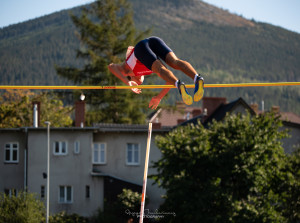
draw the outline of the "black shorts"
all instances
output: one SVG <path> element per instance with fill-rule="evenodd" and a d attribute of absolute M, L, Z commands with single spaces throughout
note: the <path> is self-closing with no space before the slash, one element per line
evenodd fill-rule
<path fill-rule="evenodd" d="M 137 59 L 142 63 L 150 70 L 151 70 L 153 62 L 158 59 L 161 58 L 164 62 L 167 54 L 172 51 L 165 43 L 163 40 L 158 37 L 153 36 L 138 42 L 134 49 L 134 53 Z"/>

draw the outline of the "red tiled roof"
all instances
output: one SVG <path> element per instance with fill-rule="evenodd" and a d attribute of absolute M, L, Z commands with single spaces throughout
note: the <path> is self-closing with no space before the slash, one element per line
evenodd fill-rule
<path fill-rule="evenodd" d="M 186 121 L 199 115 L 202 113 L 202 109 L 199 107 L 190 107 L 183 105 L 185 104 L 177 103 L 176 109 L 171 109 L 173 108 L 167 109 L 162 109 L 161 111 L 153 122 L 154 123 L 161 123 L 161 126 L 174 126 L 178 125 L 178 120 Z"/>
<path fill-rule="evenodd" d="M 294 113 L 290 112 L 280 112 L 281 118 L 279 118 L 283 121 L 286 121 L 294 123 L 300 124 L 300 116 Z"/>
<path fill-rule="evenodd" d="M 190 119 L 192 119 L 202 114 L 202 109 L 199 107 L 193 107 L 187 106 L 182 102 L 176 102 L 176 108 L 171 108 L 169 109 L 165 108 L 161 110 L 157 116 L 153 121 L 153 123 L 160 123 L 160 126 L 165 127 L 171 127 L 176 126 L 181 123 Z M 273 112 L 277 113 L 281 115 L 281 120 L 297 124 L 300 124 L 300 116 L 294 113 L 290 112 L 280 112 L 280 106 L 273 106 L 272 108 Z M 203 102 L 206 109 L 209 108 L 210 112 L 212 112 L 221 104 L 226 104 L 226 98 L 204 97 Z M 258 105 L 250 105 L 252 109 L 257 113 L 255 114 L 260 114 L 265 113 L 258 110 Z"/>

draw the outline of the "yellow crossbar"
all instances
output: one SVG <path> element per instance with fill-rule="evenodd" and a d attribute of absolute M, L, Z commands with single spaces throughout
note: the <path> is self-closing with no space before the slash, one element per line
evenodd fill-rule
<path fill-rule="evenodd" d="M 37 89 L 41 90 L 42 89 L 64 89 L 83 90 L 81 89 L 91 90 L 118 89 L 129 89 L 134 88 L 147 89 L 168 88 L 176 88 L 175 86 L 171 85 L 150 85 L 128 86 L 76 86 L 36 86 L 14 85 L 0 85 L 0 89 L 29 89 L 33 90 Z M 252 87 L 273 86 L 300 86 L 300 82 L 276 82 L 272 83 L 243 83 L 221 84 L 205 84 L 204 87 L 207 88 L 216 88 L 237 87 Z M 194 85 L 186 85 L 187 88 L 194 88 Z"/>

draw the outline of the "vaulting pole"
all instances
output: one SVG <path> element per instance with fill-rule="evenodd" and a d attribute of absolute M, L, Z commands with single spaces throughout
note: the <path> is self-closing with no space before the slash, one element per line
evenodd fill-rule
<path fill-rule="evenodd" d="M 140 215 L 140 219 L 139 223 L 143 223 L 144 214 L 144 210 L 146 193 L 147 179 L 148 171 L 148 167 L 150 151 L 151 138 L 152 130 L 152 124 L 153 120 L 155 120 L 158 115 L 161 111 L 162 109 L 160 108 L 156 113 L 149 121 L 148 136 L 147 141 L 147 145 L 145 161 L 144 172 L 143 185 L 141 203 Z"/>
<path fill-rule="evenodd" d="M 116 89 L 127 89 L 136 88 L 145 89 L 166 88 L 176 88 L 175 86 L 171 85 L 149 85 L 129 86 L 125 86 L 127 85 L 121 86 L 41 86 L 9 85 L 0 85 L 0 89 L 29 89 L 34 90 L 53 89 L 51 90 L 60 89 L 67 89 L 80 90 L 84 89 L 89 90 L 95 90 Z M 243 83 L 221 84 L 205 84 L 204 87 L 207 88 L 217 88 L 238 87 L 253 87 L 274 86 L 300 86 L 300 82 L 275 82 L 271 83 Z M 186 85 L 187 88 L 194 88 L 194 87 L 193 83 L 192 85 Z"/>
<path fill-rule="evenodd" d="M 143 187 L 142 192 L 141 205 L 140 214 L 140 218 L 139 222 L 142 223 L 143 223 L 144 213 L 145 200 L 146 192 L 147 181 L 148 169 L 149 158 L 150 150 L 151 139 L 152 129 L 152 122 L 149 122 L 148 134 L 147 143 L 146 155 L 145 162 L 144 170 Z"/>

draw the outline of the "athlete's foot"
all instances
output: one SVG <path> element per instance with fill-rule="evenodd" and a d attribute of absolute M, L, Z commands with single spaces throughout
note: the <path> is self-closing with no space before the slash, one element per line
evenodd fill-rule
<path fill-rule="evenodd" d="M 202 78 L 199 74 L 195 79 L 195 84 L 194 97 L 194 101 L 197 102 L 201 100 L 204 94 L 204 81 L 203 76 Z"/>
<path fill-rule="evenodd" d="M 191 105 L 193 103 L 193 99 L 192 97 L 187 91 L 184 83 L 180 81 L 178 81 L 178 83 L 177 87 L 179 91 L 180 95 L 181 94 L 183 102 L 188 105 Z"/>

